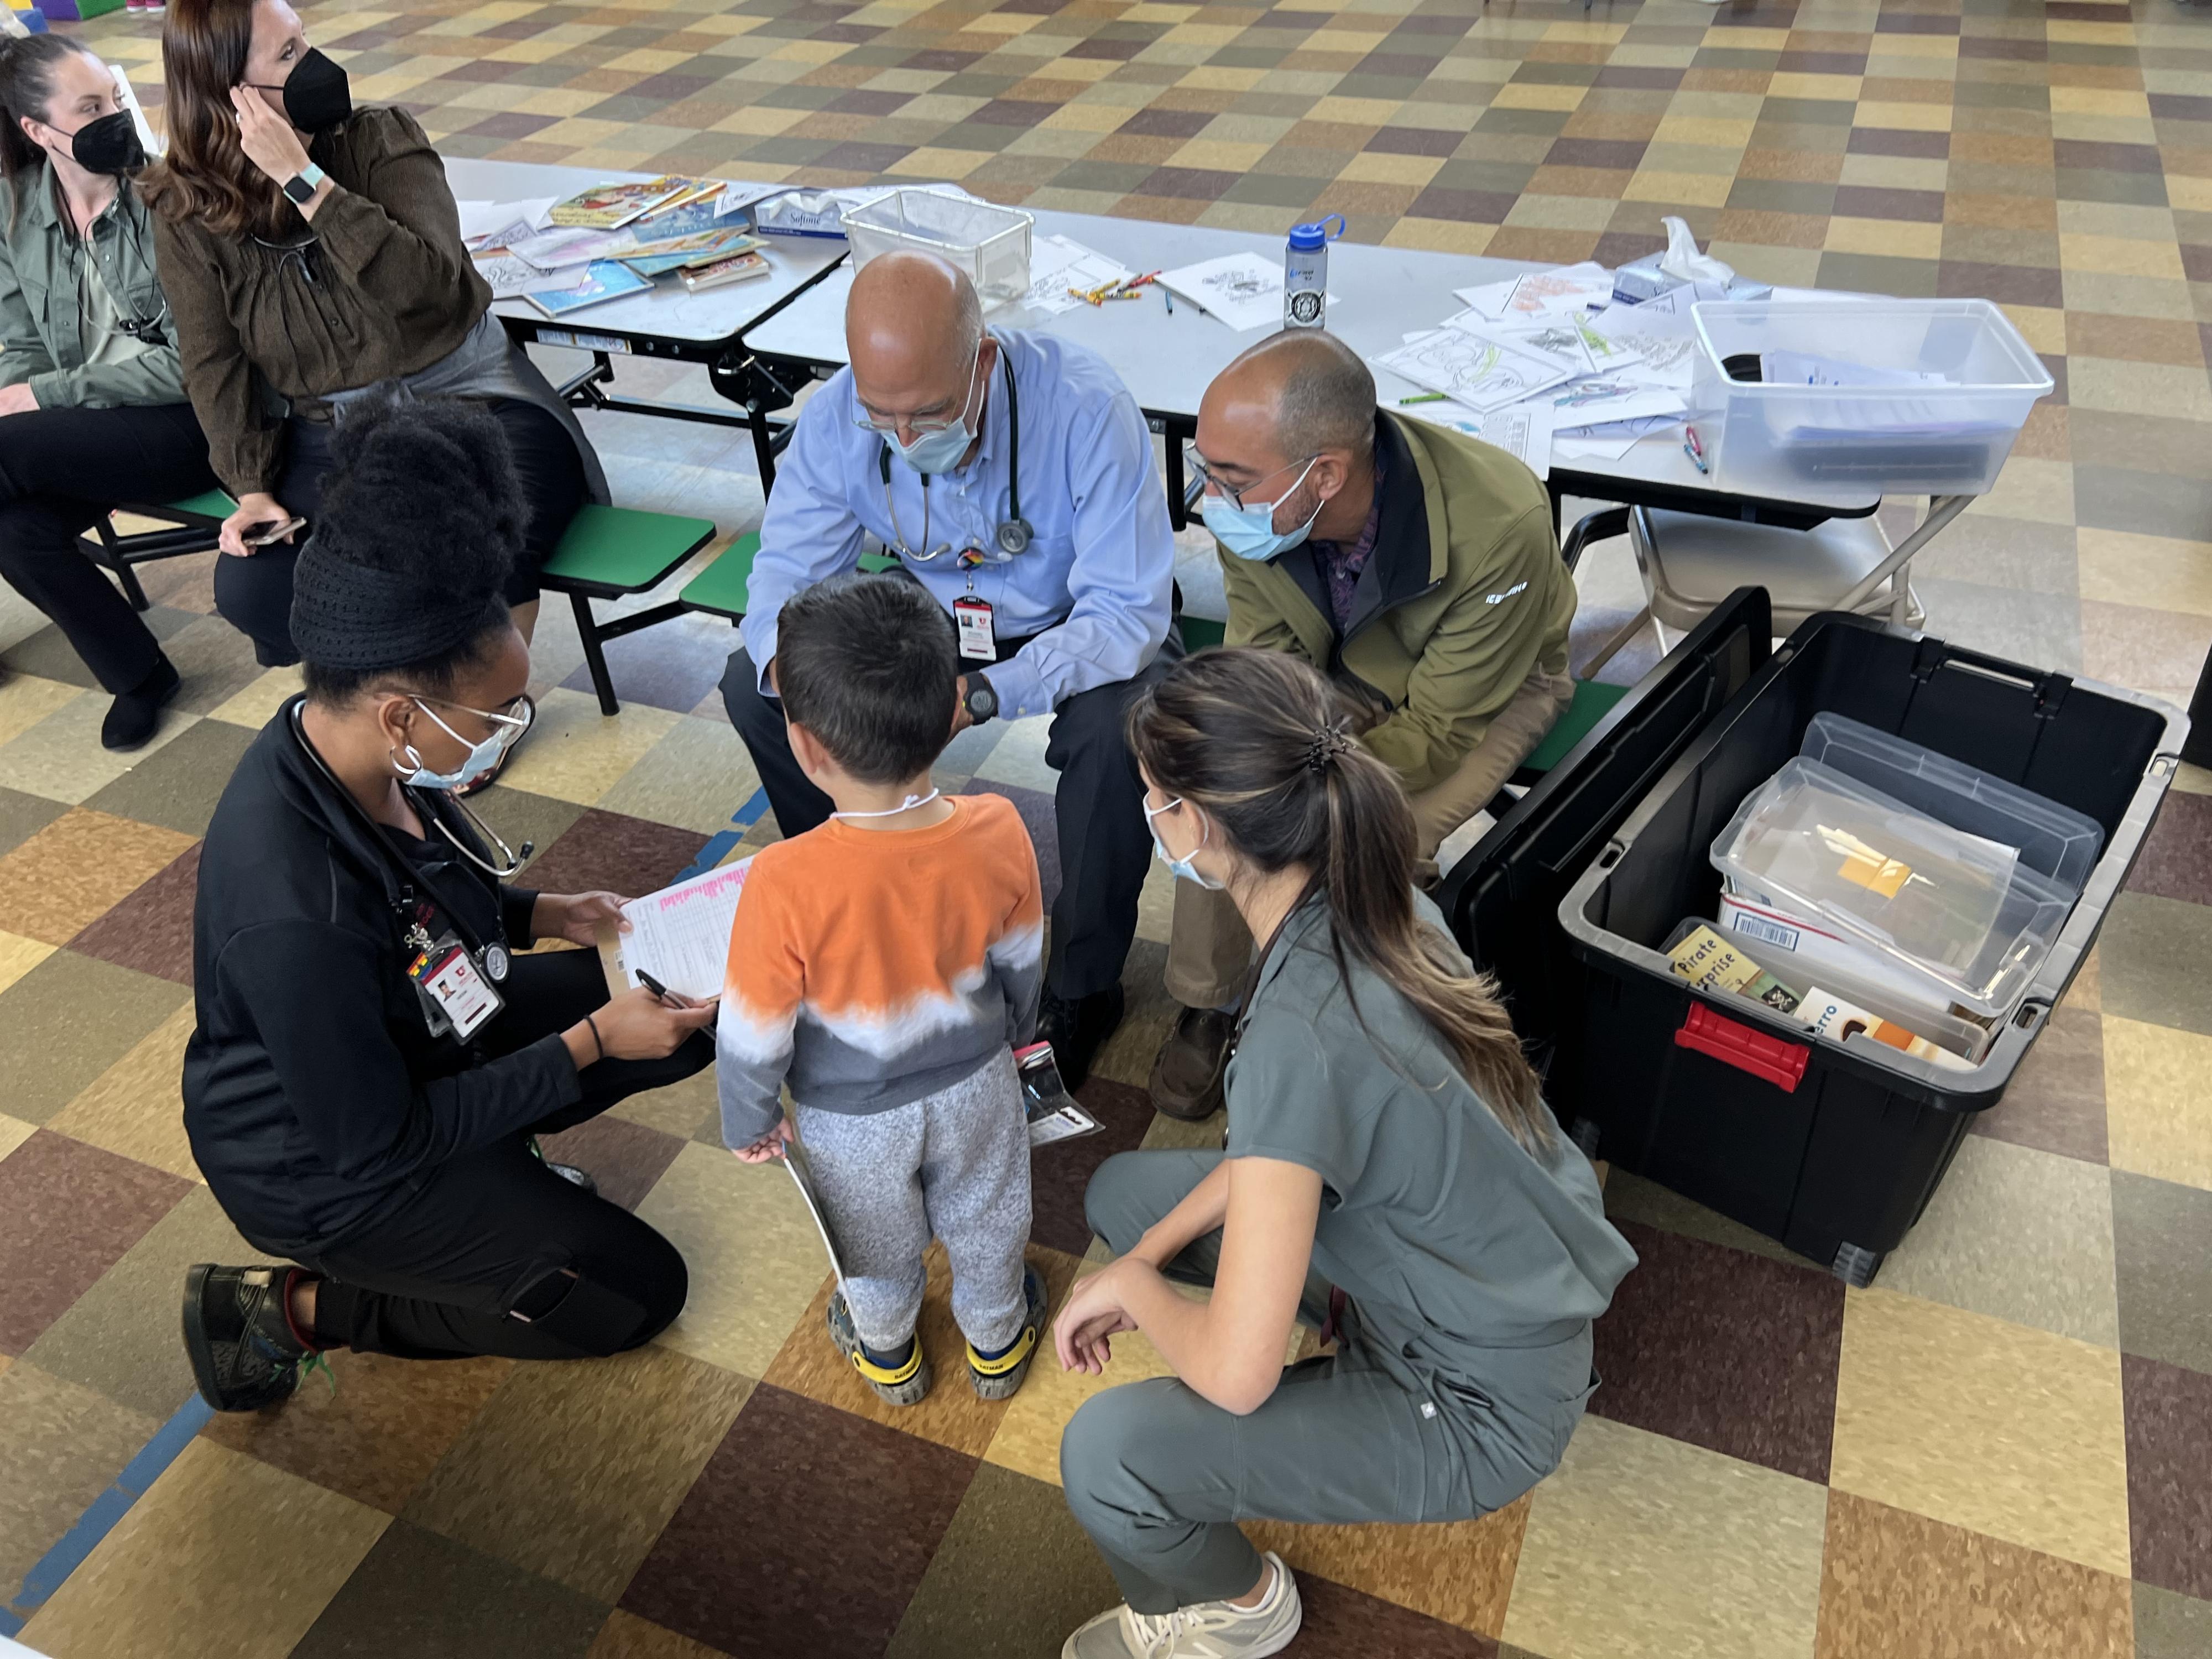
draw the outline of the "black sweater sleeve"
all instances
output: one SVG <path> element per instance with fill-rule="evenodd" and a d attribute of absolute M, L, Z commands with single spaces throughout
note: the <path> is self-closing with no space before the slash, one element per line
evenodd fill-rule
<path fill-rule="evenodd" d="M 378 951 L 359 935 L 321 921 L 287 921 L 258 925 L 234 935 L 216 962 L 222 988 L 249 1012 L 286 1101 L 331 1169 L 343 1178 L 368 1182 L 391 1181 L 519 1132 L 581 1097 L 580 1079 L 557 1035 L 453 1076 L 417 1083 L 385 1028 Z"/>

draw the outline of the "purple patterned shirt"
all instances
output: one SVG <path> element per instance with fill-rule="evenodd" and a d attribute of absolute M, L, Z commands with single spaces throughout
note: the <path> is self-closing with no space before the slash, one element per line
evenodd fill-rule
<path fill-rule="evenodd" d="M 1311 538 L 1309 543 L 1328 594 L 1336 630 L 1340 638 L 1348 626 L 1358 579 L 1377 541 L 1385 468 L 1382 453 L 1378 444 L 1375 457 L 1374 494 L 1369 514 L 1358 539 L 1350 544 Z"/>

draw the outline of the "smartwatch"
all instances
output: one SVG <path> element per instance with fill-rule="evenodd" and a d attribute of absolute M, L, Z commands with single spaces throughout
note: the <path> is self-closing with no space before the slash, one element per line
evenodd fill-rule
<path fill-rule="evenodd" d="M 980 673 L 971 673 L 967 677 L 968 687 L 964 704 L 972 725 L 979 725 L 988 722 L 998 714 L 1000 707 L 998 696 L 986 678 Z"/>
<path fill-rule="evenodd" d="M 312 198 L 316 190 L 327 176 L 320 167 L 310 161 L 301 171 L 283 184 L 282 188 L 283 194 L 296 204 L 304 204 Z"/>

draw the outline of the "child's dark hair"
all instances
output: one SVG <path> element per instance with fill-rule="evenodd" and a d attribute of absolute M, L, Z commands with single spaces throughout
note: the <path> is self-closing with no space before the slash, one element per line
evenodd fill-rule
<path fill-rule="evenodd" d="M 787 602 L 780 613 L 775 661 L 776 683 L 787 720 L 810 732 L 843 770 L 859 781 L 873 784 L 901 783 L 926 772 L 949 741 L 960 669 L 956 632 L 950 617 L 918 582 L 902 574 L 839 574 L 803 591 Z"/>
<path fill-rule="evenodd" d="M 523 544 L 526 506 L 504 431 L 490 414 L 466 402 L 434 400 L 350 408 L 337 435 L 337 464 L 328 482 L 295 580 L 294 631 L 307 690 L 318 702 L 343 703 L 372 684 L 396 684 L 434 696 L 449 690 L 458 676 L 486 660 L 511 621 L 504 589 Z"/>

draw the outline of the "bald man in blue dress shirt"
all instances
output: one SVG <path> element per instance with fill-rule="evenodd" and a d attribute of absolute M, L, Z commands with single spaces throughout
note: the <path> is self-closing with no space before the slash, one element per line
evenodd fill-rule
<path fill-rule="evenodd" d="M 932 255 L 880 255 L 855 275 L 846 314 L 848 366 L 832 377 L 802 409 L 767 507 L 738 650 L 721 684 L 726 707 L 755 763 L 783 835 L 797 835 L 825 819 L 833 803 L 802 774 L 791 753 L 773 677 L 781 607 L 800 589 L 855 566 L 872 538 L 943 604 L 958 624 L 966 672 L 957 725 L 1052 714 L 1046 760 L 1060 775 L 1055 805 L 1062 885 L 1054 904 L 1040 1036 L 1051 1041 L 1072 1088 L 1122 1016 L 1121 973 L 1152 843 L 1142 812 L 1142 786 L 1123 737 L 1122 709 L 1182 652 L 1172 611 L 1174 544 L 1146 421 L 1117 374 L 1095 353 L 1048 334 L 985 329 L 978 298 L 965 276 Z"/>

